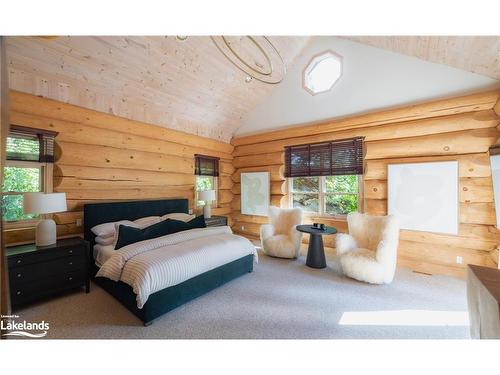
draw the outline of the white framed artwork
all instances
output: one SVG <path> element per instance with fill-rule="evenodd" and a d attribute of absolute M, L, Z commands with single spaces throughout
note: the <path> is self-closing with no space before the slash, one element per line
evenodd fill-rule
<path fill-rule="evenodd" d="M 245 215 L 267 216 L 268 214 L 270 202 L 270 176 L 269 172 L 252 172 L 250 173 L 241 173 L 241 213 Z"/>
<path fill-rule="evenodd" d="M 397 215 L 401 229 L 451 234 L 457 235 L 459 227 L 459 200 L 458 191 L 459 187 L 458 166 L 458 161 L 446 161 L 444 162 L 437 162 L 394 164 L 388 164 L 388 213 Z"/>

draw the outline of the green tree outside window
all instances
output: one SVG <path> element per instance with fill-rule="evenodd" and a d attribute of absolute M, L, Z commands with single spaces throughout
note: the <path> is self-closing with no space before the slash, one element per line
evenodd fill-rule
<path fill-rule="evenodd" d="M 23 193 L 28 192 L 39 192 L 41 188 L 41 168 L 36 168 L 6 166 L 4 169 L 4 176 L 2 190 L 3 194 L 2 199 L 3 217 L 5 221 L 16 221 L 33 219 L 39 216 L 38 215 L 32 214 L 24 214 L 23 209 Z"/>

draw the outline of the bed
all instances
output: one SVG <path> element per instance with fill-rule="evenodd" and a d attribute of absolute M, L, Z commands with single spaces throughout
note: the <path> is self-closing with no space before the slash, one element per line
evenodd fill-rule
<path fill-rule="evenodd" d="M 253 271 L 254 255 L 248 254 L 194 276 L 175 285 L 164 288 L 149 295 L 146 302 L 139 308 L 137 303 L 139 296 L 134 291 L 131 285 L 120 280 L 115 281 L 109 278 L 96 276 L 101 270 L 95 263 L 93 252 L 91 251 L 92 276 L 96 284 L 112 295 L 147 326 L 151 324 L 155 319 L 175 308 L 220 286 L 233 279 Z M 84 237 L 90 244 L 92 250 L 95 244 L 95 235 L 90 229 L 99 224 L 124 220 L 134 220 L 149 216 L 160 216 L 170 213 L 188 213 L 188 199 L 170 199 L 164 200 L 133 201 L 89 204 L 84 205 Z M 207 231 L 214 230 L 210 227 Z"/>

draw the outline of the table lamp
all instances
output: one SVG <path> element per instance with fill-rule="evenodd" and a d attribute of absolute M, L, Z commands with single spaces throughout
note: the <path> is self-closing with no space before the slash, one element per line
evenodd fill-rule
<path fill-rule="evenodd" d="M 24 213 L 31 214 L 39 214 L 43 215 L 51 213 L 66 211 L 67 209 L 65 193 L 25 193 L 24 196 L 23 205 Z M 42 218 L 38 223 L 36 227 L 36 246 L 47 246 L 56 243 L 57 239 L 56 226 L 55 222 L 50 218 Z"/>
<path fill-rule="evenodd" d="M 198 199 L 202 201 L 205 201 L 204 209 L 203 210 L 204 216 L 206 219 L 211 218 L 211 202 L 215 200 L 215 190 L 207 190 L 199 192 L 199 196 Z"/>

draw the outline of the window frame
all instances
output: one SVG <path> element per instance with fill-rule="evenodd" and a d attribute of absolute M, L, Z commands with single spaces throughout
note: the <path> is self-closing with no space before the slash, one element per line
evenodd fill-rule
<path fill-rule="evenodd" d="M 218 176 L 197 175 L 195 175 L 195 179 L 194 184 L 195 189 L 194 204 L 195 208 L 200 208 L 204 206 L 205 205 L 200 205 L 198 204 L 199 200 L 198 197 L 198 193 L 202 190 L 198 190 L 196 189 L 197 183 L 196 179 L 197 180 L 200 176 L 200 178 L 205 178 L 209 177 L 213 178 L 213 184 L 215 192 L 215 197 L 216 197 L 212 204 L 212 208 L 218 208 L 218 196 L 219 192 L 218 185 Z"/>
<path fill-rule="evenodd" d="M 343 193 L 338 193 L 326 192 L 325 183 L 325 178 L 330 176 L 304 176 L 302 177 L 288 177 L 288 207 L 293 209 L 293 178 L 307 178 L 318 177 L 319 181 L 318 192 L 301 192 L 307 194 L 318 194 L 318 202 L 319 212 L 314 212 L 304 211 L 305 216 L 321 217 L 335 219 L 345 219 L 348 214 L 332 214 L 325 212 L 326 207 L 325 194 L 337 194 L 342 195 Z M 357 175 L 358 188 L 358 192 L 357 196 L 358 200 L 358 208 L 357 212 L 364 213 L 364 202 L 363 175 Z M 300 191 L 295 193 L 300 194 Z M 345 193 L 345 194 L 350 195 L 352 194 Z"/>
<path fill-rule="evenodd" d="M 311 57 L 311 58 L 305 66 L 302 71 L 302 88 L 306 91 L 313 96 L 324 94 L 332 91 L 333 89 L 343 76 L 344 65 L 343 56 L 330 49 L 328 49 Z M 326 90 L 320 91 L 313 91 L 308 85 L 306 76 L 312 72 L 320 62 L 327 58 L 331 58 L 335 59 L 339 61 L 340 67 L 340 74 L 330 87 Z M 324 58 L 320 58 L 324 56 Z"/>
<path fill-rule="evenodd" d="M 10 160 L 6 160 L 4 166 L 5 167 L 37 168 L 40 169 L 40 192 L 47 193 L 53 193 L 53 164 L 51 163 L 27 161 Z M 34 227 L 41 219 L 25 219 L 27 220 L 9 221 L 3 221 L 5 229 L 20 229 Z M 5 192 L 1 191 L 2 196 L 7 195 L 17 195 L 27 193 L 25 192 Z M 4 173 L 3 168 L 1 173 Z"/>

